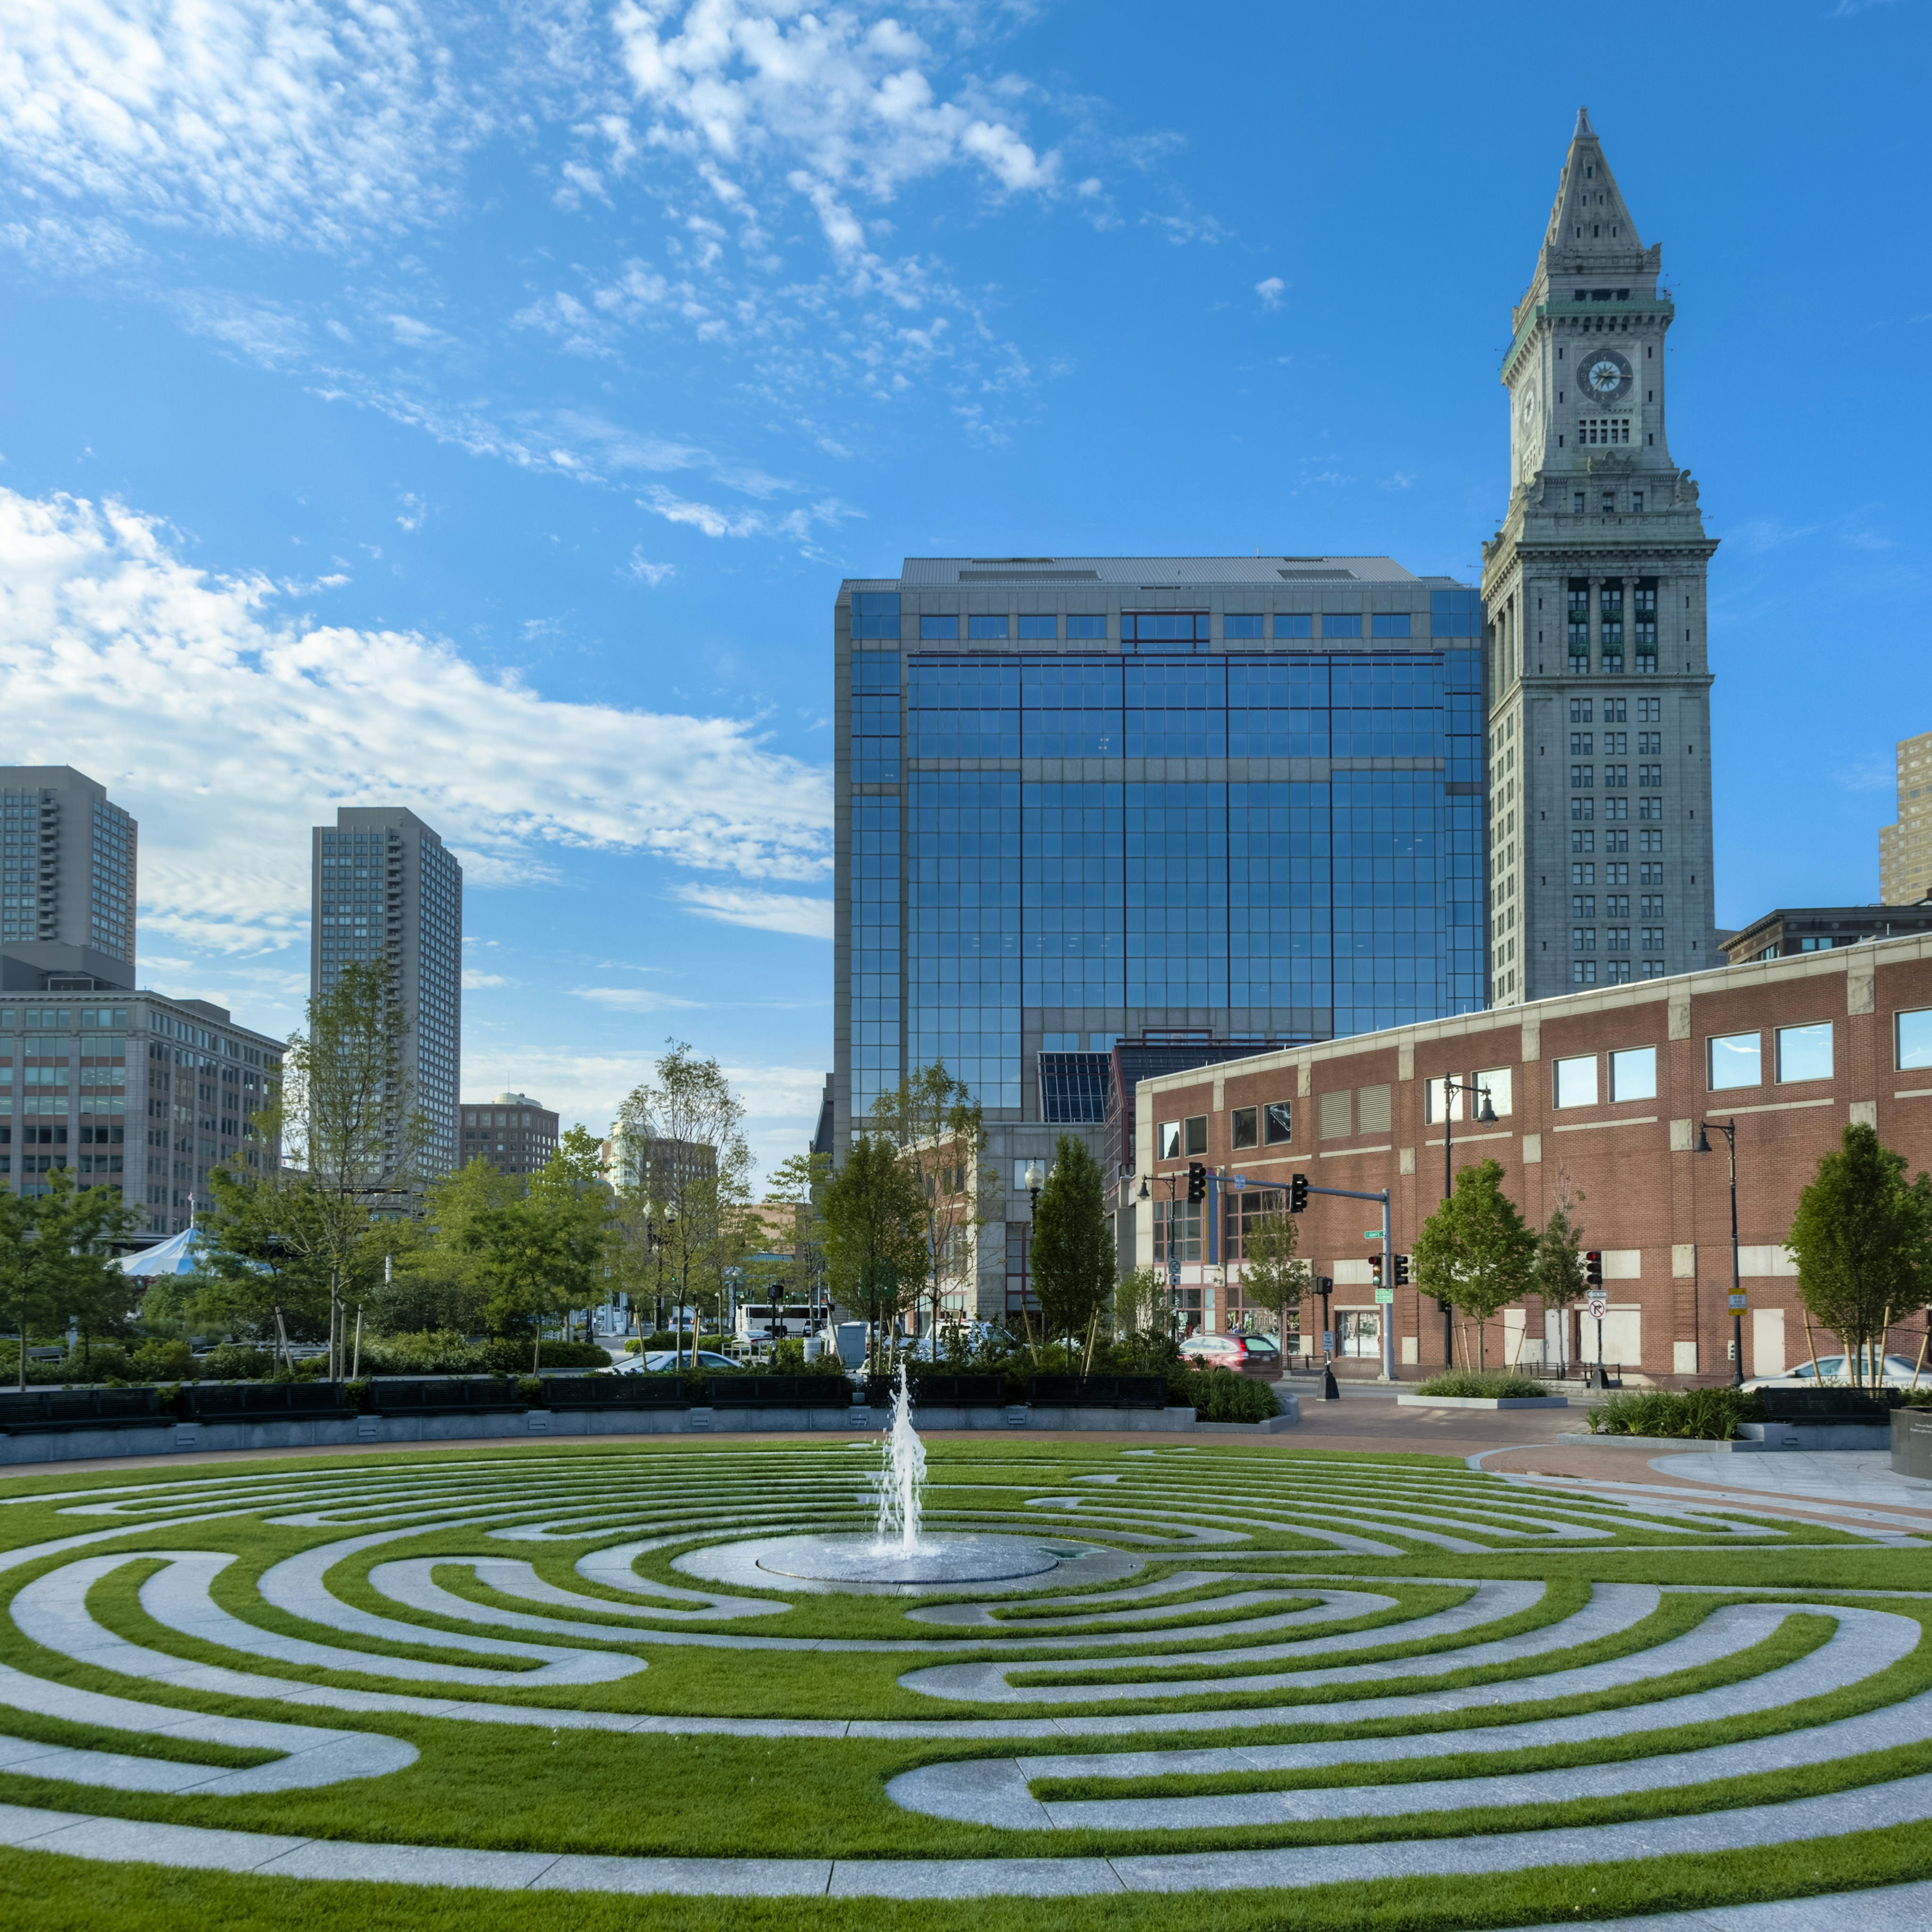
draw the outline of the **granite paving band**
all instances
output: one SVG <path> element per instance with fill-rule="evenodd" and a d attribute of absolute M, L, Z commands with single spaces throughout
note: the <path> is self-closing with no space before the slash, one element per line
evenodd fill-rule
<path fill-rule="evenodd" d="M 843 1588 L 758 1567 L 775 1540 L 868 1533 L 870 1444 L 652 1450 L 596 1458 L 554 1452 L 314 1469 L 250 1467 L 0 1498 L 48 1506 L 77 1532 L 0 1553 L 0 1574 L 34 1568 L 10 1596 L 0 1706 L 134 1740 L 166 1739 L 170 1756 L 0 1736 L 0 1772 L 111 1792 L 188 1801 L 339 1786 L 355 1828 L 326 1839 L 228 1829 L 220 1805 L 170 1824 L 52 1806 L 0 1807 L 0 1842 L 98 1861 L 495 1890 L 910 1900 L 1220 1891 L 1498 1872 L 1790 1842 L 1932 1820 L 1932 1776 L 1892 1776 L 1773 1804 L 1732 1802 L 1730 1780 L 1772 1772 L 1852 1778 L 1874 1754 L 1932 1741 L 1932 1692 L 1908 1666 L 1922 1640 L 1910 1595 L 1823 1603 L 1754 1582 L 1684 1606 L 1683 1586 L 1642 1580 L 1645 1552 L 1777 1551 L 1832 1532 L 1672 1494 L 1571 1494 L 1467 1471 L 1263 1454 L 1136 1448 L 1084 1468 L 1015 1447 L 952 1482 L 940 1462 L 926 1500 L 932 1530 L 1025 1540 L 1052 1568 L 943 1593 L 868 1600 L 857 1632 L 838 1635 Z M 382 1782 L 417 1761 L 416 1746 L 381 1730 L 384 1714 L 415 1722 L 822 1744 L 968 1742 L 993 1754 L 905 1770 L 884 1786 L 891 1805 L 988 1831 L 1103 1832 L 1135 1849 L 1106 1857 L 826 1858 L 596 1856 L 385 1841 Z M 896 1660 L 812 1715 L 652 1708 L 664 1671 L 705 1651 Z M 1618 1802 L 1653 1798 L 1661 1816 L 1527 1831 L 1442 1829 L 1442 1814 Z M 1458 1560 L 1614 1549 L 1630 1561 L 1579 1597 Z M 1266 1787 L 1220 1794 L 1035 1796 L 1040 1781 L 1180 1779 L 1232 1772 Z M 1203 1852 L 1164 1834 L 1292 1827 L 1314 1842 Z M 196 1544 L 228 1524 L 284 1532 L 271 1560 Z M 1766 1647 L 1794 1615 L 1828 1618 L 1832 1634 L 1800 1658 Z M 1683 1727 L 1742 1717 L 1766 1734 L 1685 1750 Z M 893 1672 L 932 1712 L 907 1718 L 860 1687 Z M 196 1743 L 277 1754 L 245 1770 L 191 1762 Z M 247 1700 L 261 1717 L 216 1717 L 169 1701 L 184 1696 Z M 1370 1819 L 1390 1828 L 1369 1842 L 1321 1842 L 1323 1828 Z M 1287 1743 L 1244 1743 L 1241 1735 L 1282 1726 L 1343 1733 Z M 102 1586 L 140 1564 L 139 1618 Z M 1856 1690 L 1854 1708 L 1808 1722 L 1814 1700 Z M 1582 1748 L 1584 1762 L 1523 1768 L 1527 1754 Z M 378 1729 L 329 1728 L 334 1712 L 377 1718 Z M 78 1683 L 36 1673 L 35 1659 L 58 1660 Z M 1685 1690 L 1680 1675 L 1708 1668 L 1724 1681 Z"/>

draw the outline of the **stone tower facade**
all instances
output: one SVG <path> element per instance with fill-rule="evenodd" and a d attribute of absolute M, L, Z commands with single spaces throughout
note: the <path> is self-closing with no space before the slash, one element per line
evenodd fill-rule
<path fill-rule="evenodd" d="M 1665 344 L 1675 305 L 1658 285 L 1661 248 L 1642 244 L 1585 110 L 1580 112 L 1532 280 L 1514 316 L 1514 338 L 1500 374 L 1510 398 L 1512 489 L 1503 526 L 1484 548 L 1483 593 L 1490 656 L 1490 980 L 1492 1004 L 1504 1006 L 1606 983 L 1682 974 L 1722 962 L 1714 942 L 1706 578 L 1715 542 L 1705 535 L 1695 481 L 1672 461 L 1666 438 Z"/>

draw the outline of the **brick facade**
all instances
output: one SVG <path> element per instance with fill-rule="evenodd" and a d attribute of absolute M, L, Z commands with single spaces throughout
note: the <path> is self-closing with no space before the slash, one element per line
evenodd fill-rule
<path fill-rule="evenodd" d="M 1119 1206 L 1133 1213 L 1138 1258 L 1153 1257 L 1154 1209 L 1189 1158 L 1160 1159 L 1156 1123 L 1207 1116 L 1208 1166 L 1271 1186 L 1301 1172 L 1316 1185 L 1390 1191 L 1394 1247 L 1404 1253 L 1444 1192 L 1444 1132 L 1426 1083 L 1497 1072 L 1510 1089 L 1494 1124 L 1476 1123 L 1466 1104 L 1450 1136 L 1456 1168 L 1489 1157 L 1502 1163 L 1506 1189 L 1533 1225 L 1542 1225 L 1568 1186 L 1588 1246 L 1604 1251 L 1613 1359 L 1666 1386 L 1730 1378 L 1729 1166 L 1723 1136 L 1711 1133 L 1712 1154 L 1694 1152 L 1702 1120 L 1736 1119 L 1747 1376 L 1795 1365 L 1811 1346 L 1784 1239 L 1798 1192 L 1850 1121 L 1868 1121 L 1916 1171 L 1932 1166 L 1932 1066 L 1898 1068 L 1898 1015 L 1932 1010 L 1932 938 L 1909 938 L 1618 987 L 1310 1046 L 1142 1082 L 1137 1096 L 1144 1201 L 1138 1174 L 1121 1178 Z M 1318 1274 L 1335 1276 L 1336 1308 L 1366 1310 L 1372 1204 L 1314 1196 L 1302 1219 L 1302 1252 Z M 1393 1310 L 1397 1374 L 1417 1377 L 1443 1364 L 1445 1324 L 1432 1298 L 1400 1288 Z M 1830 1076 L 1780 1079 L 1778 1030 L 1830 1024 Z M 1761 1040 L 1761 1083 L 1712 1091 L 1710 1041 L 1755 1033 Z M 1215 1297 L 1202 1325 L 1225 1325 L 1240 1274 L 1208 1244 L 1183 1278 Z M 1489 1352 L 1537 1359 L 1545 1317 L 1534 1299 L 1489 1328 Z M 1234 1147 L 1234 1111 L 1291 1101 L 1292 1132 L 1286 1143 Z M 1654 1049 L 1654 1097 L 1616 1098 L 1609 1055 L 1636 1051 L 1625 1084 L 1642 1085 L 1642 1048 Z M 1558 1061 L 1593 1064 L 1595 1103 L 1556 1106 Z M 1916 1354 L 1923 1311 L 1912 1310 L 1892 1343 Z M 1594 1338 L 1574 1324 L 1566 1358 L 1594 1359 Z M 1786 1035 L 1787 1062 L 1821 1041 L 1815 1033 L 1802 1043 Z"/>

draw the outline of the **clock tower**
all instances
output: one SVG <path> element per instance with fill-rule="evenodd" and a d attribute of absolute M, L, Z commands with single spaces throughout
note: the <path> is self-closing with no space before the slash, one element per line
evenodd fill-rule
<path fill-rule="evenodd" d="M 1666 439 L 1666 338 L 1676 308 L 1659 282 L 1660 247 L 1643 245 L 1585 109 L 1580 111 L 1531 284 L 1514 314 L 1513 340 L 1500 370 L 1510 409 L 1510 495 L 1503 526 L 1484 547 L 1482 587 L 1490 656 L 1490 976 L 1492 1004 L 1506 1006 L 1598 985 L 1678 974 L 1722 962 L 1713 939 L 1706 574 L 1716 542 L 1704 534 L 1696 482 L 1672 461 Z"/>

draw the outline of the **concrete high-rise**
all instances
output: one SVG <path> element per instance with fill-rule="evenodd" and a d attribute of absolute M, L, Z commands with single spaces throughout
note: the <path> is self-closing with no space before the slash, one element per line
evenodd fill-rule
<path fill-rule="evenodd" d="M 1880 830 L 1880 899 L 1887 904 L 1908 904 L 1932 896 L 1932 732 L 1898 742 L 1896 749 L 1897 822 Z"/>
<path fill-rule="evenodd" d="M 317 826 L 312 832 L 311 988 L 316 996 L 328 992 L 344 966 L 352 962 L 385 962 L 410 1024 L 406 1048 L 418 1102 L 429 1125 L 424 1166 L 431 1175 L 447 1172 L 459 1164 L 458 1098 L 460 1065 L 462 869 L 436 833 L 412 812 L 400 807 L 341 807 L 334 826 Z"/>
<path fill-rule="evenodd" d="M 1676 975 L 1722 962 L 1714 933 L 1706 574 L 1717 542 L 1704 532 L 1696 482 L 1673 462 L 1666 439 L 1665 342 L 1675 304 L 1658 284 L 1661 248 L 1643 245 L 1586 112 L 1580 110 L 1530 286 L 1513 316 L 1513 340 L 1501 370 L 1510 400 L 1512 489 L 1503 526 L 1484 548 L 1483 592 L 1490 640 L 1489 735 L 1490 977 L 1497 1005 L 1514 1005 L 1592 985 Z"/>
<path fill-rule="evenodd" d="M 128 988 L 134 984 L 138 826 L 126 812 L 109 800 L 104 786 L 70 766 L 0 766 L 0 946 L 10 956 L 36 967 L 94 977 L 110 986 Z"/>
<path fill-rule="evenodd" d="M 997 1316 L 1024 1305 L 1030 1164 L 1072 1131 L 1101 1153 L 1112 1049 L 1118 1038 L 1304 1042 L 1484 1006 L 1482 647 L 1478 593 L 1446 577 L 1418 577 L 1388 556 L 908 558 L 897 575 L 844 583 L 835 603 L 836 883 L 834 1150 L 842 1150 L 901 1076 L 940 1061 L 982 1104 L 1005 1208 L 986 1231 L 959 1312 Z"/>

